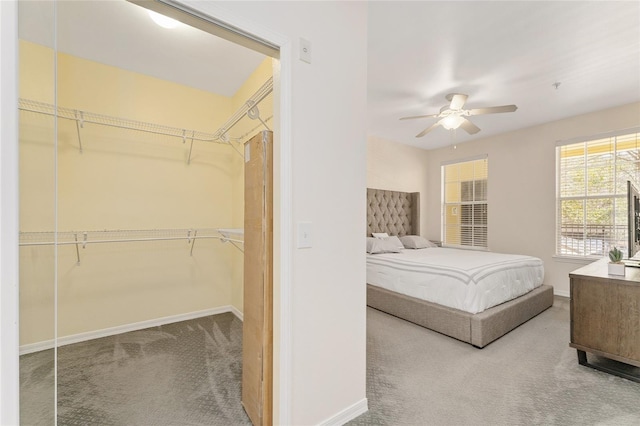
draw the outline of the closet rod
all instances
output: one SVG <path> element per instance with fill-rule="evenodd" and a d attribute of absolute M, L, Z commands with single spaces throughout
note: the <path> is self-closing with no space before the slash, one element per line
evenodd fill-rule
<path fill-rule="evenodd" d="M 75 121 L 82 129 L 85 123 L 101 125 L 124 129 L 144 132 L 161 135 L 181 138 L 184 144 L 187 139 L 206 142 L 210 142 L 230 145 L 229 142 L 213 134 L 199 131 L 172 127 L 158 124 L 125 119 L 63 107 L 56 107 L 53 105 L 28 99 L 20 98 L 17 106 L 20 110 L 38 113 L 70 120 Z"/>
<path fill-rule="evenodd" d="M 270 94 L 273 90 L 273 77 L 270 77 L 236 112 L 227 122 L 214 133 L 214 138 L 224 140 L 226 133 L 238 123 L 244 116 L 248 114 L 250 110 L 256 106 Z"/>

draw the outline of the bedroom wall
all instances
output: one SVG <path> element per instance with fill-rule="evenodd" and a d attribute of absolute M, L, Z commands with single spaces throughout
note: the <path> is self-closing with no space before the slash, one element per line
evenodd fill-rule
<path fill-rule="evenodd" d="M 189 146 L 179 139 L 88 124 L 81 130 L 83 153 L 79 152 L 75 121 L 58 120 L 57 226 L 59 231 L 233 227 L 240 223 L 236 217 L 242 208 L 234 204 L 234 191 L 242 190 L 242 159 L 230 146 L 195 141 L 190 165 L 186 164 Z M 217 240 L 197 240 L 191 257 L 185 241 L 94 244 L 80 250 L 81 262 L 77 265 L 75 246 L 61 246 L 58 251 L 58 333 L 60 337 L 169 316 L 234 305 L 232 296 L 242 285 L 242 275 L 236 273 L 240 251 Z M 233 113 L 236 100 L 59 53 L 58 58 L 58 105 L 117 117 L 195 130 L 214 131 Z M 20 213 L 21 231 L 52 231 L 54 166 L 51 119 L 38 114 L 21 112 L 20 175 Z M 51 323 L 53 304 L 52 276 L 54 261 L 51 247 L 21 247 L 20 252 L 21 296 L 20 336 L 22 345 L 52 339 L 52 329 L 41 325 Z M 52 50 L 31 43 L 20 41 L 20 97 L 52 103 L 45 95 L 52 93 Z M 244 90 L 250 90 L 254 82 L 249 82 Z"/>
<path fill-rule="evenodd" d="M 440 234 L 428 235 L 428 223 L 430 219 L 426 213 L 429 200 L 427 195 L 429 177 L 425 165 L 428 158 L 428 151 L 426 150 L 398 143 L 370 135 L 367 141 L 367 187 L 371 188 L 407 192 L 420 192 L 420 204 L 421 218 L 420 222 L 421 235 L 432 240 L 440 240 Z"/>
<path fill-rule="evenodd" d="M 293 55 L 288 72 L 291 80 L 289 128 L 277 129 L 291 137 L 291 206 L 285 206 L 291 213 L 290 241 L 279 241 L 278 230 L 280 176 L 276 173 L 274 182 L 276 226 L 275 231 L 274 331 L 275 365 L 274 424 L 342 424 L 366 408 L 365 378 L 366 370 L 365 255 L 364 251 L 366 167 L 366 93 L 367 9 L 365 2 L 213 2 L 183 1 L 187 5 L 215 16 L 232 16 L 240 21 L 279 35 L 287 40 L 287 49 Z M 290 361 L 290 383 L 280 383 L 279 313 L 281 305 L 279 276 L 280 252 L 295 244 L 297 222 L 312 222 L 313 248 L 291 250 L 290 286 L 285 297 L 290 298 L 291 318 L 287 317 L 290 347 L 284 348 Z M 312 64 L 298 60 L 300 36 L 311 42 Z M 277 171 L 281 148 L 276 140 L 274 156 Z M 279 397 L 281 391 L 287 394 L 283 408 Z"/>
<path fill-rule="evenodd" d="M 457 150 L 450 147 L 429 151 L 427 163 L 428 201 L 426 213 L 430 219 L 427 228 L 427 236 L 439 235 L 441 226 L 440 213 L 440 166 L 442 162 L 464 159 L 488 153 L 489 169 L 488 199 L 489 205 L 489 247 L 491 251 L 525 254 L 541 258 L 545 265 L 545 283 L 553 286 L 556 294 L 568 296 L 569 290 L 568 273 L 582 266 L 585 262 L 555 257 L 555 216 L 556 212 L 555 191 L 556 168 L 555 149 L 556 141 L 632 127 L 639 125 L 640 103 L 627 105 L 556 121 L 496 136 L 488 137 L 457 145 Z"/>

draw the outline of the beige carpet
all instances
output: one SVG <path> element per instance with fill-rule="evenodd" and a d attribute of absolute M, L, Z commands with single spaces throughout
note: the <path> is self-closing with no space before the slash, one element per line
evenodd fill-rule
<path fill-rule="evenodd" d="M 569 347 L 569 311 L 567 298 L 556 298 L 554 306 L 483 349 L 476 348 L 368 307 L 367 388 L 369 411 L 353 421 L 349 425 L 633 425 L 640 425 L 640 384 L 578 365 L 576 351 Z M 640 368 L 632 371 L 640 375 Z"/>

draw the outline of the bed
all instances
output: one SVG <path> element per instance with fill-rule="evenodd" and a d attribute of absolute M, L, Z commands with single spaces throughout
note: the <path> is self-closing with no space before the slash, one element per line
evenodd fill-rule
<path fill-rule="evenodd" d="M 367 305 L 374 308 L 481 348 L 492 342 L 553 305 L 553 287 L 542 284 L 544 272 L 542 262 L 533 257 L 441 248 L 428 248 L 417 250 L 404 249 L 397 253 L 367 254 Z M 411 193 L 373 189 L 369 188 L 367 192 L 367 237 L 371 237 L 373 233 L 386 233 L 393 236 L 419 235 L 419 193 Z"/>

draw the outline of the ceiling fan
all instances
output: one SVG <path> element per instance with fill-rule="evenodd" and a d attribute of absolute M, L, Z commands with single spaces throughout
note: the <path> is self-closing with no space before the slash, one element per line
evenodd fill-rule
<path fill-rule="evenodd" d="M 465 110 L 463 108 L 468 96 L 465 94 L 453 93 L 447 95 L 446 98 L 451 103 L 442 107 L 439 113 L 435 114 L 414 116 L 400 118 L 400 120 L 404 120 L 422 118 L 438 118 L 438 121 L 418 134 L 417 138 L 422 137 L 440 125 L 446 129 L 456 129 L 460 127 L 470 134 L 475 134 L 481 129 L 466 118 L 470 116 L 497 113 L 513 112 L 517 110 L 517 105 L 509 105 L 489 107 Z"/>

